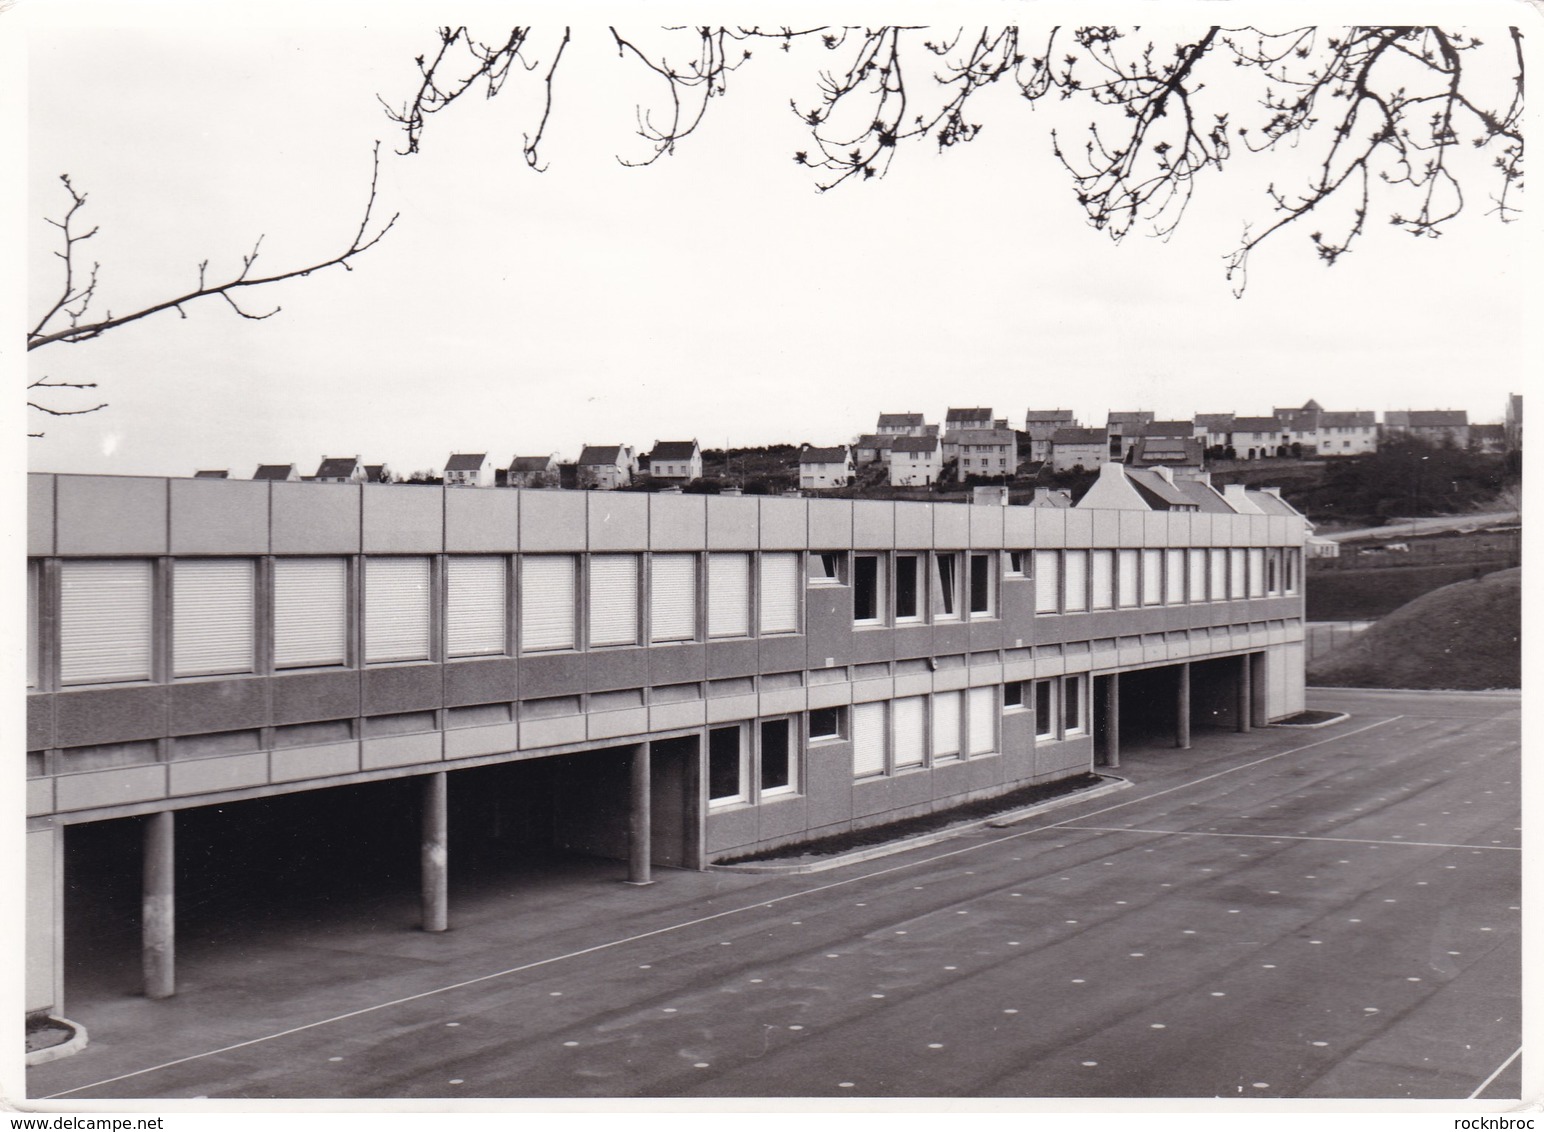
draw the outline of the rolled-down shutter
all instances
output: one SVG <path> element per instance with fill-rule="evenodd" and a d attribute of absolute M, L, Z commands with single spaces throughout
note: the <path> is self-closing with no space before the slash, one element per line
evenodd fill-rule
<path fill-rule="evenodd" d="M 149 679 L 151 662 L 152 569 L 149 560 L 96 560 L 90 561 L 64 561 L 61 566 L 60 653 L 62 682 L 69 684 Z"/>
<path fill-rule="evenodd" d="M 925 710 L 924 697 L 897 698 L 892 705 L 892 729 L 893 763 L 896 768 L 923 765 L 925 746 Z"/>
<path fill-rule="evenodd" d="M 1208 550 L 1208 598 L 1213 601 L 1224 600 L 1227 596 L 1227 550 L 1213 548 Z"/>
<path fill-rule="evenodd" d="M 329 666 L 347 664 L 347 561 L 342 558 L 319 558 L 277 559 L 274 563 L 273 585 L 274 617 L 274 662 L 276 667 Z"/>
<path fill-rule="evenodd" d="M 589 605 L 590 645 L 637 644 L 638 594 L 637 560 L 635 555 L 617 554 L 613 555 L 592 555 L 590 559 Z"/>
<path fill-rule="evenodd" d="M 1065 600 L 1064 608 L 1068 611 L 1084 611 L 1088 609 L 1088 552 L 1083 550 L 1067 550 L 1065 554 L 1064 586 Z"/>
<path fill-rule="evenodd" d="M 969 690 L 969 750 L 972 755 L 992 752 L 996 747 L 996 689 L 992 687 L 978 687 Z"/>
<path fill-rule="evenodd" d="M 1201 602 L 1207 600 L 1207 552 L 1203 549 L 1191 548 L 1186 551 L 1188 567 L 1187 571 L 1188 585 L 1188 602 Z"/>
<path fill-rule="evenodd" d="M 370 558 L 366 560 L 365 581 L 365 654 L 368 663 L 428 659 L 430 643 L 430 560 L 426 556 Z"/>
<path fill-rule="evenodd" d="M 763 553 L 760 560 L 759 616 L 761 633 L 797 632 L 799 627 L 799 603 L 800 573 L 797 553 Z"/>
<path fill-rule="evenodd" d="M 1168 604 L 1181 604 L 1185 601 L 1186 572 L 1185 549 L 1169 549 L 1164 551 L 1165 563 L 1165 592 L 1164 601 Z"/>
<path fill-rule="evenodd" d="M 503 556 L 454 556 L 447 561 L 447 594 L 446 615 L 447 651 L 450 656 L 465 656 L 503 653 L 506 647 L 507 561 Z"/>
<path fill-rule="evenodd" d="M 932 739 L 932 750 L 935 758 L 956 756 L 960 753 L 961 721 L 960 691 L 949 691 L 935 694 L 933 698 Z"/>
<path fill-rule="evenodd" d="M 885 706 L 882 701 L 853 705 L 851 716 L 852 725 L 853 767 L 855 777 L 883 773 L 885 765 L 884 752 L 885 740 L 884 714 Z"/>
<path fill-rule="evenodd" d="M 650 591 L 651 639 L 657 642 L 691 640 L 696 636 L 696 556 L 689 554 L 657 554 L 651 558 L 651 587 Z"/>
<path fill-rule="evenodd" d="M 521 565 L 522 577 L 520 604 L 522 647 L 529 650 L 566 649 L 575 647 L 575 559 L 569 555 L 539 555 L 524 558 Z"/>
<path fill-rule="evenodd" d="M 1059 552 L 1054 550 L 1037 550 L 1034 554 L 1034 573 L 1037 613 L 1058 613 L 1060 590 Z"/>
<path fill-rule="evenodd" d="M 715 553 L 709 555 L 708 584 L 708 632 L 711 637 L 749 635 L 750 556 L 744 553 Z"/>
<path fill-rule="evenodd" d="M 1248 552 L 1248 593 L 1250 597 L 1264 597 L 1266 592 L 1265 583 L 1265 548 L 1250 548 Z"/>
<path fill-rule="evenodd" d="M 1116 552 L 1118 561 L 1118 575 L 1117 604 L 1121 607 L 1132 607 L 1138 605 L 1138 551 L 1131 549 L 1123 549 Z"/>
<path fill-rule="evenodd" d="M 251 672 L 254 666 L 255 564 L 248 559 L 185 559 L 175 563 L 173 575 L 173 643 L 174 675 L 181 676 Z"/>
<path fill-rule="evenodd" d="M 1229 559 L 1229 597 L 1234 600 L 1246 597 L 1247 577 L 1247 562 L 1245 549 L 1240 548 L 1232 548 L 1228 551 Z"/>

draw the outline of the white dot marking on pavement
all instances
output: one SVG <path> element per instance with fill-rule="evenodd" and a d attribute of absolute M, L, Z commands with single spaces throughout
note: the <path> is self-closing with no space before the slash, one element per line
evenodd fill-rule
<path fill-rule="evenodd" d="M 1275 969 L 1276 965 L 1274 964 L 1261 964 L 1262 968 L 1267 969 Z"/>
<path fill-rule="evenodd" d="M 662 1008 L 662 1011 L 666 1013 L 673 1013 L 677 1012 L 677 1008 Z"/>
<path fill-rule="evenodd" d="M 896 930 L 894 934 L 899 935 L 903 935 L 908 934 L 908 930 Z"/>
<path fill-rule="evenodd" d="M 579 1043 L 575 1041 L 570 1040 L 563 1043 L 564 1047 L 577 1047 Z"/>
<path fill-rule="evenodd" d="M 549 996 L 555 997 L 562 996 L 563 992 L 557 991 L 549 992 Z"/>
<path fill-rule="evenodd" d="M 854 1083 L 850 1082 L 839 1082 L 837 1087 L 844 1088 L 854 1088 Z"/>
<path fill-rule="evenodd" d="M 928 1048 L 933 1049 L 940 1049 L 944 1048 L 943 1043 L 928 1043 Z"/>
<path fill-rule="evenodd" d="M 1069 919 L 1063 922 L 1070 925 L 1079 923 L 1079 921 L 1073 919 Z"/>
<path fill-rule="evenodd" d="M 703 1062 L 698 1062 L 693 1064 L 695 1068 L 704 1069 L 709 1068 L 709 1063 Z"/>
<path fill-rule="evenodd" d="M 834 959 L 839 957 L 839 953 L 827 953 L 825 957 L 829 959 Z"/>
<path fill-rule="evenodd" d="M 456 1078 L 454 1079 L 450 1079 L 448 1083 L 454 1085 L 458 1085 L 464 1083 L 464 1079 Z"/>
<path fill-rule="evenodd" d="M 1003 1011 L 1004 1014 L 1016 1014 L 1020 1012 L 1016 1009 L 1012 1008 L 1005 1008 Z"/>
<path fill-rule="evenodd" d="M 1365 1013 L 1374 1013 L 1378 1012 L 1378 1008 L 1374 1007 L 1364 1007 L 1363 1009 Z"/>
<path fill-rule="evenodd" d="M 1097 1061 L 1089 1060 L 1085 1060 L 1080 1063 L 1085 1067 L 1095 1067 L 1099 1064 Z"/>
<path fill-rule="evenodd" d="M 1080 978 L 1076 978 L 1071 980 L 1072 983 L 1077 984 L 1084 984 L 1087 980 Z"/>
<path fill-rule="evenodd" d="M 748 980 L 754 984 L 759 984 L 763 982 L 763 980 L 759 978 L 755 978 Z"/>
<path fill-rule="evenodd" d="M 1138 952 L 1130 953 L 1130 957 L 1144 957 L 1146 953 Z"/>
<path fill-rule="evenodd" d="M 344 1059 L 340 1056 L 334 1056 L 328 1058 L 329 1062 L 340 1062 Z"/>
<path fill-rule="evenodd" d="M 802 1025 L 794 1024 L 787 1027 L 792 1031 L 798 1031 L 804 1028 Z"/>
<path fill-rule="evenodd" d="M 459 1027 L 461 1023 L 457 1022 L 449 1022 L 445 1024 L 448 1027 Z"/>
<path fill-rule="evenodd" d="M 1161 1023 L 1154 1023 L 1150 1024 L 1150 1028 L 1159 1030 L 1166 1029 L 1166 1025 Z"/>
<path fill-rule="evenodd" d="M 1268 1083 L 1262 1082 L 1254 1082 L 1252 1086 L 1257 1089 L 1266 1089 L 1270 1087 Z"/>
<path fill-rule="evenodd" d="M 1312 945 L 1318 945 L 1322 944 L 1322 940 L 1311 940 L 1308 942 Z"/>
<path fill-rule="evenodd" d="M 639 969 L 645 969 L 643 970 L 651 969 L 652 965 L 648 964 L 642 964 L 644 965 L 639 965 Z"/>
<path fill-rule="evenodd" d="M 948 965 L 950 966 L 944 966 L 944 970 L 950 971 L 957 970 L 957 966 Z"/>
<path fill-rule="evenodd" d="M 1329 1043 L 1322 1041 L 1313 1041 L 1311 1044 L 1316 1047 L 1327 1047 Z"/>
<path fill-rule="evenodd" d="M 1422 981 L 1420 977 L 1410 976 L 1412 977 L 1407 977 L 1406 981 L 1414 982 L 1418 982 Z"/>
<path fill-rule="evenodd" d="M 1226 992 L 1210 992 L 1212 997 L 1226 997 Z"/>
<path fill-rule="evenodd" d="M 882 999 L 886 996 L 882 993 L 872 993 L 870 997 L 874 999 Z"/>
<path fill-rule="evenodd" d="M 1358 918 L 1349 918 L 1348 922 L 1355 923 L 1360 923 L 1363 921 Z"/>
<path fill-rule="evenodd" d="M 1181 934 L 1197 934 L 1195 930 L 1191 929 L 1184 929 Z"/>
<path fill-rule="evenodd" d="M 1008 941 L 1008 946 L 1021 946 L 1020 941 Z"/>

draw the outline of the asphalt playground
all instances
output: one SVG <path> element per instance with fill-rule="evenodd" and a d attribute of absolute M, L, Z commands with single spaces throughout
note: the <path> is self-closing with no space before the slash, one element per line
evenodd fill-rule
<path fill-rule="evenodd" d="M 625 886 L 617 863 L 579 860 L 512 862 L 505 872 L 453 885 L 449 933 L 420 933 L 411 891 L 330 900 L 322 916 L 251 915 L 179 944 L 179 995 L 164 1001 L 144 1000 L 125 966 L 72 975 L 65 1012 L 90 1030 L 84 1052 L 30 1070 L 27 1096 L 69 1104 L 112 1098 L 647 1098 L 651 1097 L 1320 1098 L 1503 1100 L 1521 1094 L 1520 708 L 1518 695 L 1313 691 L 1309 706 L 1351 713 L 1328 728 L 1197 733 L 1194 749 L 1128 748 L 1120 771 L 1134 786 L 1027 820 L 817 874 L 777 875 L 661 870 L 651 887 Z"/>

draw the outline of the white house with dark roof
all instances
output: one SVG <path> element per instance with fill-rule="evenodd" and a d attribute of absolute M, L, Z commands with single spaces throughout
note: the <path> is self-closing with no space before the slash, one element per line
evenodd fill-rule
<path fill-rule="evenodd" d="M 495 482 L 495 469 L 493 463 L 487 453 L 454 453 L 449 456 L 444 469 L 443 481 L 448 486 L 492 487 Z"/>
<path fill-rule="evenodd" d="M 301 478 L 294 463 L 281 465 L 275 464 L 259 465 L 251 479 L 255 480 L 263 480 L 275 482 L 298 482 Z"/>
<path fill-rule="evenodd" d="M 800 452 L 800 489 L 821 490 L 844 487 L 851 483 L 855 473 L 855 469 L 851 453 L 847 445 L 825 448 L 807 446 Z"/>
<path fill-rule="evenodd" d="M 584 445 L 577 465 L 576 480 L 578 487 L 609 490 L 631 484 L 633 475 L 637 472 L 637 462 L 632 447 L 625 445 Z"/>
<path fill-rule="evenodd" d="M 957 408 L 952 407 L 947 410 L 944 427 L 945 433 L 967 430 L 1000 428 L 1006 426 L 1006 421 L 999 423 L 993 418 L 991 407 L 979 407 Z"/>
<path fill-rule="evenodd" d="M 880 436 L 895 436 L 900 435 L 923 436 L 926 428 L 923 413 L 888 413 L 880 412 L 875 431 Z"/>
<path fill-rule="evenodd" d="M 319 465 L 316 473 L 307 479 L 311 482 L 336 483 L 365 483 L 365 468 L 358 456 L 340 458 L 324 457 Z"/>
<path fill-rule="evenodd" d="M 895 441 L 905 434 L 866 434 L 859 437 L 852 447 L 855 464 L 859 466 L 877 463 L 890 464 L 892 448 Z"/>
<path fill-rule="evenodd" d="M 555 453 L 541 456 L 514 456 L 507 470 L 506 481 L 508 487 L 541 488 L 558 486 L 560 475 Z"/>
<path fill-rule="evenodd" d="M 1178 476 L 1194 476 L 1200 473 L 1204 465 L 1203 441 L 1192 436 L 1158 435 L 1140 436 L 1127 455 L 1125 463 L 1135 468 L 1165 467 Z"/>
<path fill-rule="evenodd" d="M 958 481 L 963 482 L 970 476 L 1012 476 L 1017 471 L 1017 435 L 1012 429 L 969 429 L 957 434 L 958 458 L 956 473 Z"/>
<path fill-rule="evenodd" d="M 1080 426 L 1072 409 L 1034 410 L 1026 411 L 1025 431 L 1029 438 L 1028 458 L 1033 461 L 1044 462 L 1050 458 L 1051 441 L 1057 429 Z"/>
<path fill-rule="evenodd" d="M 940 440 L 935 436 L 899 436 L 894 438 L 892 446 L 889 451 L 889 481 L 891 486 L 900 487 L 928 486 L 939 481 L 942 469 L 942 458 Z"/>
<path fill-rule="evenodd" d="M 688 441 L 657 441 L 649 456 L 649 473 L 653 478 L 683 484 L 702 479 L 703 469 L 701 451 L 696 438 Z"/>
<path fill-rule="evenodd" d="M 1125 456 L 1142 432 L 1142 428 L 1154 422 L 1156 413 L 1150 411 L 1112 411 L 1107 414 L 1106 432 L 1108 445 L 1108 459 L 1124 460 Z"/>
<path fill-rule="evenodd" d="M 1411 410 L 1399 411 L 1391 410 L 1384 413 L 1384 430 L 1387 435 L 1407 434 L 1435 443 L 1449 441 L 1461 448 L 1467 447 L 1469 442 L 1469 424 L 1466 410 Z"/>
<path fill-rule="evenodd" d="M 1096 470 L 1109 459 L 1109 440 L 1106 430 L 1089 428 L 1063 428 L 1053 434 L 1051 446 L 1051 460 L 1053 471 L 1058 472 Z"/>

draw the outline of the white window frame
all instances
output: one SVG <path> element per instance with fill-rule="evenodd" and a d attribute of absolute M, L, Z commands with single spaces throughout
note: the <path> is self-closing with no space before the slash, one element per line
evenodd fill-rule
<path fill-rule="evenodd" d="M 445 610 L 446 656 L 450 658 L 508 655 L 509 560 L 504 555 L 451 555 L 446 558 Z M 458 575 L 470 582 L 470 573 L 474 570 L 486 577 L 496 576 L 496 608 L 484 611 L 474 603 L 465 612 L 471 614 L 489 612 L 495 619 L 491 624 L 475 623 L 465 624 L 457 609 L 461 586 Z"/>
<path fill-rule="evenodd" d="M 578 648 L 578 558 L 572 554 L 539 554 L 522 556 L 520 564 L 519 621 L 520 629 L 520 647 L 522 652 L 572 651 Z M 538 637 L 552 637 L 551 643 L 532 643 L 532 628 L 539 628 L 531 620 L 546 605 L 545 601 L 532 600 L 533 583 L 546 584 L 545 574 L 550 570 L 554 578 L 564 572 L 566 567 L 567 608 L 559 611 L 563 620 L 554 622 L 555 629 Z"/>
<path fill-rule="evenodd" d="M 59 666 L 61 685 L 70 686 L 93 684 L 142 682 L 152 679 L 155 671 L 156 570 L 151 559 L 66 559 L 60 563 Z M 101 621 L 90 614 L 92 602 L 105 603 L 115 614 L 127 608 L 116 593 L 90 592 L 93 587 L 106 583 L 125 593 L 132 591 L 139 613 L 116 624 L 118 637 L 100 640 Z M 70 665 L 77 642 L 93 646 L 80 652 L 101 654 L 123 664 L 72 675 Z M 72 612 L 77 594 L 88 606 Z"/>
<path fill-rule="evenodd" d="M 756 601 L 759 633 L 763 635 L 797 634 L 802 628 L 802 565 L 797 552 L 762 552 L 759 557 L 757 571 Z M 768 603 L 786 586 L 787 590 L 783 595 L 791 600 L 792 625 L 785 624 L 769 618 L 769 611 L 776 608 Z"/>
<path fill-rule="evenodd" d="M 603 553 L 589 555 L 586 565 L 586 640 L 591 648 L 636 647 L 640 639 L 640 616 L 639 555 L 628 553 Z M 625 621 L 597 621 L 602 611 L 598 598 L 598 588 L 613 577 L 622 584 L 620 608 Z"/>
<path fill-rule="evenodd" d="M 757 720 L 755 727 L 756 756 L 754 761 L 755 787 L 757 800 L 797 794 L 801 779 L 797 719 L 791 716 L 776 716 Z M 787 782 L 778 786 L 768 787 L 762 783 L 765 775 L 764 750 L 765 728 L 773 724 L 780 724 L 784 727 L 787 740 Z"/>
<path fill-rule="evenodd" d="M 257 563 L 251 558 L 188 558 L 174 560 L 172 567 L 172 674 L 175 679 L 251 674 L 257 667 Z M 213 653 L 200 662 L 193 658 L 200 644 Z"/>
<path fill-rule="evenodd" d="M 884 625 L 888 614 L 886 603 L 888 597 L 887 590 L 888 556 L 881 552 L 854 552 L 852 557 L 853 621 L 854 626 L 870 627 Z M 857 606 L 859 595 L 859 562 L 873 560 L 873 601 L 874 617 L 860 617 Z"/>
<path fill-rule="evenodd" d="M 890 598 L 893 603 L 897 601 L 900 591 L 899 579 L 902 559 L 914 562 L 914 577 L 913 581 L 914 609 L 911 614 L 902 615 L 897 607 L 892 604 L 894 623 L 898 625 L 918 624 L 926 620 L 929 590 L 926 555 L 920 552 L 897 552 L 894 556 L 894 564 Z"/>
<path fill-rule="evenodd" d="M 363 597 L 364 611 L 364 658 L 367 665 L 426 662 L 433 658 L 434 604 L 433 558 L 426 555 L 382 555 L 366 557 L 364 561 Z M 422 579 L 422 587 L 411 608 L 404 607 L 396 612 L 407 618 L 421 618 L 421 632 L 415 627 L 412 641 L 394 647 L 379 639 L 372 645 L 372 620 L 381 629 L 387 628 L 379 620 L 392 616 L 394 612 L 372 597 L 372 585 L 380 596 L 391 592 L 383 587 L 398 584 L 389 577 L 394 573 L 406 576 L 409 569 Z M 376 581 L 372 583 L 371 573 L 376 573 Z"/>
<path fill-rule="evenodd" d="M 698 555 L 689 553 L 659 553 L 650 556 L 650 575 L 649 598 L 650 619 L 649 638 L 651 643 L 689 642 L 697 639 L 699 598 Z M 685 625 L 680 624 L 681 609 L 673 602 L 667 607 L 660 603 L 680 582 L 684 575 L 688 589 Z"/>
<path fill-rule="evenodd" d="M 752 767 L 749 728 L 751 724 L 745 721 L 708 727 L 706 774 L 704 776 L 704 789 L 708 796 L 708 805 L 713 808 L 724 808 L 748 803 L 751 798 L 750 791 Z M 737 793 L 718 796 L 712 795 L 712 756 L 712 735 L 725 731 L 732 731 L 736 734 L 737 752 Z"/>
<path fill-rule="evenodd" d="M 1037 549 L 1034 554 L 1035 610 L 1036 615 L 1056 614 L 1061 611 L 1062 593 L 1060 551 L 1051 549 Z"/>
<path fill-rule="evenodd" d="M 1081 549 L 1070 549 L 1063 552 L 1062 589 L 1062 604 L 1064 612 L 1087 612 L 1090 608 L 1089 570 L 1088 551 Z M 1078 584 L 1073 586 L 1075 577 Z"/>
<path fill-rule="evenodd" d="M 1084 690 L 1089 683 L 1084 674 L 1069 674 L 1061 677 L 1061 702 L 1059 706 L 1059 716 L 1062 727 L 1061 733 L 1063 737 L 1084 735 L 1088 730 L 1088 701 Z M 1064 726 L 1069 714 L 1067 708 L 1068 703 L 1076 704 L 1077 725 L 1073 727 Z"/>
<path fill-rule="evenodd" d="M 968 617 L 972 620 L 988 620 L 997 618 L 999 584 L 996 571 L 1002 557 L 999 553 L 974 551 L 964 555 L 967 574 L 965 581 Z M 986 608 L 981 610 L 974 609 L 976 568 L 978 561 L 984 565 L 986 584 Z"/>

